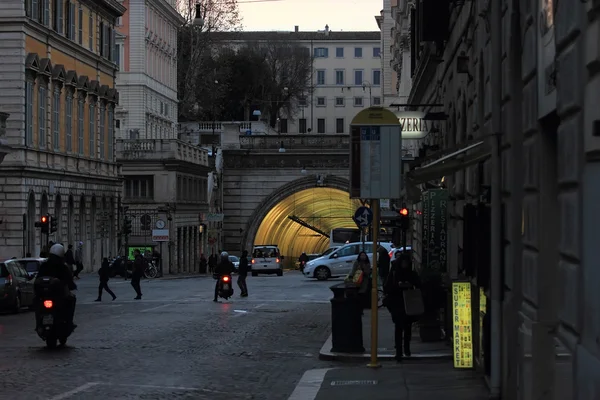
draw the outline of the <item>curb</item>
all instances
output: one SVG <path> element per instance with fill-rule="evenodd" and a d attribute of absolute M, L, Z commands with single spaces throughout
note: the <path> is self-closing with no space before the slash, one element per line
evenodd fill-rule
<path fill-rule="evenodd" d="M 344 361 L 348 362 L 353 361 L 364 361 L 370 359 L 370 353 L 353 353 L 331 352 L 332 344 L 332 335 L 330 335 L 320 350 L 319 355 L 319 359 L 325 361 Z M 412 354 L 411 357 L 404 358 L 402 359 L 408 361 L 410 360 L 419 361 L 442 360 L 452 360 L 453 356 L 451 352 L 434 352 L 436 353 Z M 378 354 L 378 359 L 384 361 L 395 361 L 395 356 L 392 354 L 386 353 L 388 354 Z"/>
<path fill-rule="evenodd" d="M 306 371 L 301 378 L 288 400 L 314 400 L 317 396 L 326 375 L 328 371 L 332 370 L 332 367 L 327 369 L 315 369 Z"/>

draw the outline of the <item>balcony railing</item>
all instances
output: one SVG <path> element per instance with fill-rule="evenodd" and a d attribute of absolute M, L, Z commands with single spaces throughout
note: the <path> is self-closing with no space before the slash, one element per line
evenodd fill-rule
<path fill-rule="evenodd" d="M 279 150 L 283 142 L 283 146 L 286 150 L 300 150 L 323 149 L 342 151 L 349 151 L 350 137 L 346 135 L 339 134 L 335 135 L 292 135 L 286 134 L 275 136 L 240 136 L 240 148 L 251 150 Z"/>
<path fill-rule="evenodd" d="M 200 165 L 208 166 L 208 151 L 206 150 L 177 139 L 119 139 L 117 142 L 117 160 L 178 160 Z"/>

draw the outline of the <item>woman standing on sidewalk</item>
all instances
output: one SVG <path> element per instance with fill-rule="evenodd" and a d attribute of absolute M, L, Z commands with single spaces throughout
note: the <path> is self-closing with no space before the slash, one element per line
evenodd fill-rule
<path fill-rule="evenodd" d="M 384 293 L 385 291 L 384 305 L 388 308 L 395 326 L 395 337 L 396 359 L 399 363 L 402 359 L 402 348 L 405 357 L 411 356 L 410 345 L 412 334 L 412 325 L 415 321 L 415 317 L 407 315 L 405 306 L 404 291 L 406 290 L 420 287 L 420 280 L 418 275 L 412 268 L 411 258 L 408 254 L 402 253 L 392 264 L 386 281 L 384 284 Z"/>

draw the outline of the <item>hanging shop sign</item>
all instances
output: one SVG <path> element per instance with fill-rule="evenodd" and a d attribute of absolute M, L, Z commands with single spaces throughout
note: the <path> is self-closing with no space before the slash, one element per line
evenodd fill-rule
<path fill-rule="evenodd" d="M 169 230 L 167 229 L 153 229 L 152 232 L 152 241 L 155 242 L 168 242 L 169 240 Z"/>
<path fill-rule="evenodd" d="M 435 271 L 446 272 L 447 268 L 448 247 L 447 228 L 447 213 L 448 193 L 447 189 L 433 189 L 422 193 L 421 199 L 423 211 L 422 215 L 423 223 L 422 231 L 423 255 L 424 264 L 428 268 Z"/>
<path fill-rule="evenodd" d="M 453 330 L 453 349 L 454 367 L 463 369 L 466 368 L 473 368 L 472 312 L 471 305 L 471 282 L 452 282 L 452 289 Z"/>
<path fill-rule="evenodd" d="M 210 213 L 200 213 L 199 218 L 202 223 L 211 222 L 223 222 L 224 218 L 224 214 L 220 213 L 212 213 L 208 212 Z"/>
<path fill-rule="evenodd" d="M 395 113 L 402 128 L 402 139 L 420 139 L 426 136 L 431 128 L 433 121 L 424 120 L 426 113 L 422 112 L 406 111 L 399 111 Z"/>
<path fill-rule="evenodd" d="M 402 181 L 402 136 L 401 127 L 397 118 L 390 110 L 380 107 L 370 107 L 358 113 L 352 121 L 350 128 L 350 197 L 356 199 L 393 199 L 401 197 Z"/>

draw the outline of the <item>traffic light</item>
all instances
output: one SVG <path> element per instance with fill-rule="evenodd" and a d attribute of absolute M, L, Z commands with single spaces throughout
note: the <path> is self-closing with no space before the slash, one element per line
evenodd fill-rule
<path fill-rule="evenodd" d="M 50 233 L 53 233 L 57 231 L 58 229 L 58 218 L 54 217 L 50 216 L 52 217 L 49 217 L 50 223 Z"/>
<path fill-rule="evenodd" d="M 125 215 L 123 226 L 123 233 L 126 235 L 128 235 L 132 233 L 132 225 L 130 217 L 126 216 Z"/>
<path fill-rule="evenodd" d="M 409 220 L 410 220 L 409 216 L 409 212 L 408 208 L 404 207 L 403 207 L 399 210 L 400 218 L 399 225 L 402 230 L 407 231 L 409 227 Z"/>
<path fill-rule="evenodd" d="M 48 234 L 49 232 L 49 221 L 50 219 L 48 215 L 43 215 L 40 220 L 40 221 L 35 223 L 35 227 L 41 228 L 41 232 L 44 233 Z"/>

